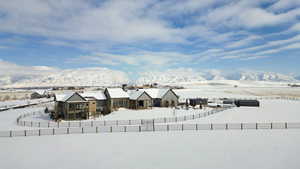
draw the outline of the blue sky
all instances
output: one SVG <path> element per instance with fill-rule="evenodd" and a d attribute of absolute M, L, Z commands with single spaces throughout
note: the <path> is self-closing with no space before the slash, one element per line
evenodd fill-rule
<path fill-rule="evenodd" d="M 244 1 L 226 0 L 222 1 L 204 0 L 106 0 L 28 0 L 24 1 L 14 0 L 0 1 L 0 64 L 13 64 L 25 66 L 46 66 L 64 69 L 71 69 L 89 67 L 101 67 L 128 72 L 164 71 L 168 69 L 191 68 L 196 70 L 209 69 L 232 70 L 251 70 L 268 71 L 299 75 L 300 69 L 300 21 L 300 0 L 250 0 Z"/>

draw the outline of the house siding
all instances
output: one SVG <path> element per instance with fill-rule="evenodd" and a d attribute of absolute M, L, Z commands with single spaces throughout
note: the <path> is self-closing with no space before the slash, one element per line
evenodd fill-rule
<path fill-rule="evenodd" d="M 178 97 L 170 90 L 162 97 L 161 102 L 161 106 L 164 107 L 173 107 L 178 105 Z"/>

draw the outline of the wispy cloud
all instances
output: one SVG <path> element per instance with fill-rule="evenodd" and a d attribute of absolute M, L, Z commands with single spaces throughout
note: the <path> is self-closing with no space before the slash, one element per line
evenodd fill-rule
<path fill-rule="evenodd" d="M 79 49 L 77 55 L 62 58 L 68 66 L 72 63 L 81 63 L 96 64 L 119 68 L 130 67 L 139 69 L 152 67 L 166 69 L 182 65 L 186 66 L 199 64 L 209 60 L 214 61 L 237 60 L 241 61 L 259 59 L 269 57 L 279 52 L 298 49 L 300 26 L 299 27 L 300 5 L 298 0 L 258 0 L 244 1 L 226 0 L 222 1 L 200 0 L 188 0 L 184 1 L 174 0 L 165 1 L 157 0 L 141 0 L 137 1 L 127 0 L 117 0 L 95 1 L 78 0 L 74 1 L 68 0 L 27 0 L 26 3 L 15 0 L 0 2 L 0 33 L 4 35 L 0 41 L 0 47 L 6 47 L 34 48 L 35 51 L 43 50 L 33 46 L 38 45 L 61 47 L 65 47 L 69 49 L 61 48 L 63 55 L 74 48 Z M 38 52 L 53 51 L 49 49 Z"/>

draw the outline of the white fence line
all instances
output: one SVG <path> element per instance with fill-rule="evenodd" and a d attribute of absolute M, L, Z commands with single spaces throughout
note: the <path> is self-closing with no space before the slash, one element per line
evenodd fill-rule
<path fill-rule="evenodd" d="M 83 127 L 79 127 L 71 128 L 73 127 L 61 128 L 53 128 L 21 130 L 0 131 L 0 137 L 8 137 L 33 136 L 56 135 L 80 134 L 103 133 L 128 132 L 155 132 L 184 131 L 219 130 L 266 130 L 289 129 L 300 129 L 300 122 L 295 122 L 291 123 L 287 122 L 276 122 L 272 123 L 221 123 L 199 124 L 182 124 L 178 123 L 172 124 L 159 124 L 151 123 L 143 125 L 119 126 L 105 126 Z"/>
<path fill-rule="evenodd" d="M 85 127 L 106 126 L 112 126 L 133 125 L 142 125 L 149 122 L 160 123 L 180 122 L 190 120 L 196 119 L 204 117 L 221 112 L 222 111 L 227 110 L 234 107 L 232 106 L 225 106 L 227 107 L 218 108 L 204 112 L 200 113 L 187 115 L 183 116 L 168 117 L 149 119 L 124 120 L 107 120 L 99 121 L 101 120 L 83 121 L 79 121 L 57 122 L 45 122 L 31 121 L 27 121 L 23 120 L 25 117 L 32 116 L 40 114 L 43 114 L 43 112 L 34 112 L 21 115 L 17 118 L 17 124 L 21 126 L 31 127 L 48 128 L 60 128 L 81 127 Z"/>

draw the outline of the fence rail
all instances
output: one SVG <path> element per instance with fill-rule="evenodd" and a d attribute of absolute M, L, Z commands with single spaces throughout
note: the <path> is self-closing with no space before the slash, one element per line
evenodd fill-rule
<path fill-rule="evenodd" d="M 161 124 L 149 123 L 142 125 L 120 126 L 105 126 L 83 127 L 79 127 L 71 128 L 73 127 L 61 128 L 48 128 L 40 129 L 20 130 L 0 131 L 0 137 L 19 137 L 53 135 L 81 134 L 102 133 L 128 132 L 154 132 L 185 131 L 194 131 L 217 130 L 266 130 L 289 129 L 300 129 L 300 122 L 296 122 L 292 123 L 288 122 L 276 122 L 274 123 L 221 123 L 199 124 L 188 124 L 184 123 L 182 124 L 178 123 L 172 124 Z"/>
<path fill-rule="evenodd" d="M 168 117 L 149 119 L 124 120 L 107 120 L 99 121 L 101 120 L 83 121 L 78 121 L 58 122 L 54 122 L 48 121 L 50 122 L 28 121 L 24 120 L 25 117 L 43 114 L 43 112 L 35 112 L 24 114 L 18 117 L 17 120 L 17 124 L 21 126 L 31 127 L 48 128 L 63 128 L 80 127 L 78 128 L 85 127 L 107 126 L 112 126 L 133 125 L 142 125 L 150 122 L 153 123 L 164 123 L 181 122 L 200 118 L 215 114 L 228 109 L 233 108 L 233 106 L 225 106 L 227 107 L 218 108 L 204 112 L 195 114 L 191 114 L 183 116 Z"/>

